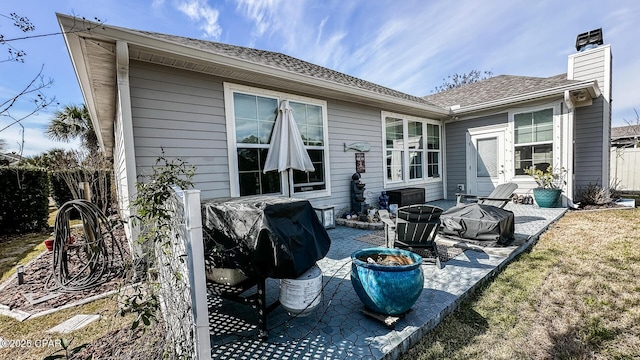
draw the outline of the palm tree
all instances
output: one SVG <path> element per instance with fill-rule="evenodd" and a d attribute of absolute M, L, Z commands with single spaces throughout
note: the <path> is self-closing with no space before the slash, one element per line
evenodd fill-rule
<path fill-rule="evenodd" d="M 75 138 L 80 138 L 83 146 L 92 153 L 98 150 L 99 145 L 96 134 L 87 109 L 85 105 L 80 106 L 74 105 L 66 105 L 63 109 L 55 112 L 45 132 L 46 136 L 54 140 L 68 142 Z"/>

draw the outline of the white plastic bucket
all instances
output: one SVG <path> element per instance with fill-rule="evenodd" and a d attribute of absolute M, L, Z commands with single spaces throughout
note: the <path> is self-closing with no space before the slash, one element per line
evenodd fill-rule
<path fill-rule="evenodd" d="M 322 273 L 319 266 L 315 265 L 296 279 L 280 279 L 280 302 L 282 307 L 291 315 L 306 316 L 319 305 L 321 301 L 322 279 Z"/>

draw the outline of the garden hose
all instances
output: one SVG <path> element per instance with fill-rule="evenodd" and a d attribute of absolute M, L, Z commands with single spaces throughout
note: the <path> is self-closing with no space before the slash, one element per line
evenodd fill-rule
<path fill-rule="evenodd" d="M 113 275 L 117 275 L 123 271 L 123 267 L 117 265 L 123 264 L 123 252 L 118 242 L 113 235 L 113 230 L 109 220 L 95 204 L 85 200 L 72 200 L 62 205 L 59 209 L 55 221 L 53 251 L 53 266 L 49 281 L 53 278 L 54 284 L 51 289 L 67 292 L 83 291 L 99 285 L 111 279 Z M 84 234 L 76 239 L 72 233 L 70 223 L 70 217 L 74 210 L 78 212 L 82 221 L 82 227 Z M 114 264 L 114 257 L 118 257 L 119 264 Z"/>

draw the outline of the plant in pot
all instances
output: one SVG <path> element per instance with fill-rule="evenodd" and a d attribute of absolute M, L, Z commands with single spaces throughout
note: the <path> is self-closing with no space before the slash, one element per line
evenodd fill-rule
<path fill-rule="evenodd" d="M 546 208 L 555 207 L 559 199 L 562 192 L 562 186 L 566 184 L 565 178 L 567 173 L 566 169 L 562 168 L 554 169 L 551 165 L 544 171 L 533 166 L 524 170 L 526 174 L 532 176 L 538 187 L 533 190 L 533 195 L 535 200 L 539 207 Z"/>

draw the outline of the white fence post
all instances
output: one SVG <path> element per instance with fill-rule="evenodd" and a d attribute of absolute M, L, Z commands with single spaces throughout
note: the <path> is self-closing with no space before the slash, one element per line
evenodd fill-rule
<path fill-rule="evenodd" d="M 194 323 L 194 341 L 196 359 L 210 359 L 211 355 L 206 280 L 205 273 L 204 250 L 201 213 L 200 190 L 185 190 L 183 198 L 184 204 L 186 234 L 185 239 L 185 246 L 187 254 L 191 298 Z"/>

